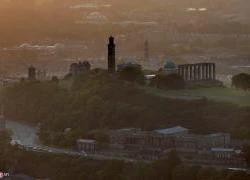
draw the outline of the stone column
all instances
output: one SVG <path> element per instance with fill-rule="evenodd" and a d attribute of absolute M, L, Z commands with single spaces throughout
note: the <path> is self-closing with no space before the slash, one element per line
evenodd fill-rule
<path fill-rule="evenodd" d="M 194 64 L 194 80 L 197 80 L 197 64 Z"/>
<path fill-rule="evenodd" d="M 183 66 L 185 67 L 185 80 L 188 80 L 188 65 Z"/>
<path fill-rule="evenodd" d="M 189 67 L 190 80 L 193 80 L 193 65 L 191 64 L 189 65 L 190 69 Z"/>
<path fill-rule="evenodd" d="M 210 63 L 208 64 L 209 68 L 209 80 L 213 79 L 212 78 L 212 64 Z"/>
<path fill-rule="evenodd" d="M 206 68 L 205 76 L 205 80 L 208 80 L 209 75 L 208 74 L 209 72 L 208 67 L 208 63 L 205 63 L 205 70 Z"/>
<path fill-rule="evenodd" d="M 201 80 L 201 64 L 198 64 L 198 80 Z"/>
<path fill-rule="evenodd" d="M 216 67 L 214 62 L 212 67 L 213 69 L 213 80 L 217 79 L 216 78 Z"/>
<path fill-rule="evenodd" d="M 185 80 L 184 73 L 185 73 L 184 70 L 184 65 L 182 65 L 181 70 L 181 75 Z"/>
<path fill-rule="evenodd" d="M 202 69 L 203 73 L 203 80 L 207 79 L 206 78 L 206 66 L 204 62 L 202 65 L 203 67 L 203 71 Z"/>

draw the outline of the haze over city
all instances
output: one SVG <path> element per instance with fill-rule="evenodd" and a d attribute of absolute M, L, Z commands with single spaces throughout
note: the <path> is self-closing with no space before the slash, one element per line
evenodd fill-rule
<path fill-rule="evenodd" d="M 0 179 L 50 179 L 61 180 L 65 179 L 80 180 L 180 180 L 246 180 L 250 179 L 250 47 L 250 2 L 242 0 L 115 0 L 1 0 L 0 6 Z"/>

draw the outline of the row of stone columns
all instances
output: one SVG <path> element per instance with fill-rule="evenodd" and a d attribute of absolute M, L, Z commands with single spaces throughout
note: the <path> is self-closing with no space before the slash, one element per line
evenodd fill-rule
<path fill-rule="evenodd" d="M 179 65 L 178 68 L 178 74 L 186 80 L 215 80 L 216 73 L 215 64 L 216 63 L 200 63 L 196 64 L 189 64 Z"/>

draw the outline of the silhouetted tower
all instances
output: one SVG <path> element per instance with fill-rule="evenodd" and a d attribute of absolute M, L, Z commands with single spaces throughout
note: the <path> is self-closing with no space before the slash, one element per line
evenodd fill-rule
<path fill-rule="evenodd" d="M 149 43 L 147 39 L 144 44 L 144 60 L 147 61 L 149 60 Z"/>
<path fill-rule="evenodd" d="M 114 37 L 110 36 L 112 37 L 109 37 L 108 52 L 108 72 L 114 73 L 116 69 L 115 68 L 115 50 Z"/>
<path fill-rule="evenodd" d="M 35 80 L 36 78 L 36 69 L 32 66 L 31 65 L 28 69 L 28 80 Z"/>

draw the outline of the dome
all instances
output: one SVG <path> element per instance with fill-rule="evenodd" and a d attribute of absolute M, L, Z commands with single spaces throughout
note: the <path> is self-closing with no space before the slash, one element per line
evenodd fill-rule
<path fill-rule="evenodd" d="M 176 65 L 173 61 L 169 60 L 166 60 L 165 62 L 164 69 L 176 69 Z"/>

